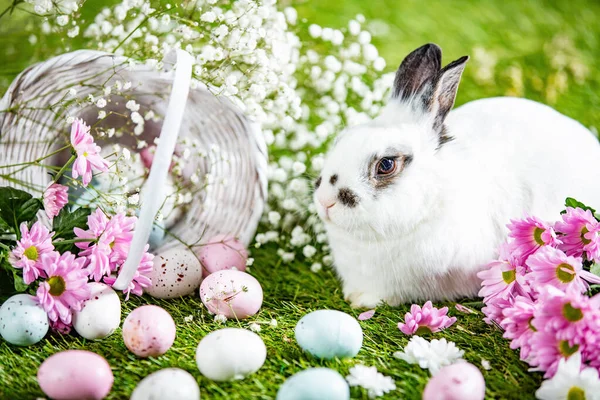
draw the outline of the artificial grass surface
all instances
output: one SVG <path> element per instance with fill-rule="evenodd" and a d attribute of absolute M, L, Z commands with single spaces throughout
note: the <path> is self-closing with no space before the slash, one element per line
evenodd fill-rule
<path fill-rule="evenodd" d="M 393 70 L 410 50 L 430 41 L 440 44 L 444 50 L 444 61 L 448 62 L 465 54 L 475 55 L 467 67 L 457 100 L 459 104 L 478 98 L 509 94 L 522 96 L 553 105 L 557 109 L 591 127 L 600 127 L 600 74 L 600 27 L 597 22 L 600 15 L 600 2 L 576 0 L 566 2 L 509 0 L 495 2 L 447 1 L 327 0 L 296 2 L 300 17 L 325 26 L 342 27 L 359 12 L 382 34 L 374 36 L 374 42 L 388 62 L 388 70 Z M 350 367 L 359 362 L 376 366 L 381 372 L 394 378 L 398 389 L 383 398 L 418 399 L 429 377 L 429 372 L 394 358 L 391 353 L 402 349 L 409 339 L 395 327 L 409 307 L 380 307 L 372 320 L 360 322 L 365 334 L 363 348 L 354 360 L 322 362 L 303 354 L 294 339 L 294 325 L 306 312 L 324 308 L 337 309 L 357 316 L 359 312 L 350 308 L 343 299 L 339 284 L 330 270 L 311 273 L 308 261 L 299 260 L 290 264 L 280 264 L 276 244 L 253 250 L 255 261 L 252 272 L 262 284 L 265 294 L 264 306 L 258 315 L 245 322 L 228 321 L 225 326 L 246 326 L 252 321 L 264 323 L 260 334 L 268 348 L 267 362 L 260 371 L 245 380 L 231 383 L 216 383 L 202 377 L 195 367 L 195 349 L 200 339 L 209 332 L 220 327 L 205 310 L 197 296 L 171 301 L 133 298 L 123 305 L 123 318 L 135 307 L 144 303 L 158 304 L 170 312 L 179 328 L 173 349 L 157 359 L 140 360 L 127 351 L 122 341 L 120 330 L 107 339 L 90 343 L 74 336 L 51 336 L 34 346 L 19 349 L 0 340 L 0 399 L 28 399 L 42 396 L 34 376 L 43 359 L 61 350 L 79 348 L 95 351 L 107 359 L 113 368 L 115 383 L 109 399 L 127 399 L 139 379 L 161 368 L 176 366 L 190 371 L 199 381 L 204 399 L 272 399 L 285 377 L 310 366 L 330 366 L 345 375 Z M 527 367 L 509 347 L 499 330 L 484 323 L 481 314 L 460 314 L 450 305 L 450 314 L 458 317 L 457 323 L 445 332 L 432 335 L 428 339 L 445 337 L 464 350 L 466 359 L 479 366 L 482 358 L 490 362 L 491 369 L 484 372 L 488 398 L 505 399 L 533 399 L 542 375 L 527 372 Z M 16 74 L 32 63 L 48 58 L 53 52 L 52 43 L 29 45 L 24 14 L 16 14 L 0 21 L 0 94 L 4 91 Z M 580 83 L 572 70 L 554 59 L 557 54 L 576 61 L 587 69 L 588 75 Z M 478 46 L 497 59 L 490 78 L 484 80 L 480 75 L 486 59 L 473 50 Z M 88 0 L 83 11 L 89 21 L 103 5 L 113 4 L 117 1 Z M 353 388 L 352 398 L 367 398 L 366 392 Z M 10 3 L 6 0 L 0 0 L 0 12 Z M 267 323 L 274 317 L 279 325 L 274 328 Z M 183 321 L 189 314 L 194 316 L 193 322 Z"/>
<path fill-rule="evenodd" d="M 342 310 L 358 317 L 359 311 L 351 309 L 344 301 L 339 285 L 330 269 L 312 274 L 303 263 L 280 264 L 275 253 L 275 245 L 254 250 L 255 264 L 251 271 L 264 286 L 264 304 L 259 314 L 247 321 L 226 321 L 226 327 L 247 326 L 252 321 L 261 323 L 262 330 L 259 334 L 267 345 L 267 360 L 259 372 L 242 381 L 227 383 L 217 383 L 201 376 L 195 365 L 195 349 L 200 339 L 210 332 L 224 326 L 215 322 L 203 306 L 198 296 L 166 301 L 133 297 L 123 305 L 123 318 L 136 306 L 146 303 L 158 304 L 172 314 L 177 326 L 177 338 L 172 348 L 162 357 L 147 359 L 139 359 L 127 350 L 122 340 L 120 329 L 107 339 L 94 342 L 71 336 L 52 335 L 38 344 L 24 348 L 13 347 L 2 340 L 0 344 L 0 395 L 2 399 L 33 399 L 43 395 L 36 382 L 37 368 L 45 358 L 62 349 L 84 349 L 96 352 L 108 359 L 116 380 L 108 399 L 127 399 L 138 381 L 150 373 L 166 367 L 184 368 L 198 378 L 203 399 L 273 399 L 280 384 L 290 375 L 311 366 L 326 366 L 337 370 L 345 376 L 349 368 L 358 363 L 377 366 L 379 371 L 396 379 L 397 390 L 387 395 L 383 399 L 418 399 L 429 377 L 428 371 L 394 358 L 391 354 L 403 348 L 409 340 L 396 326 L 408 307 L 379 307 L 373 319 L 360 322 L 364 332 L 363 347 L 355 359 L 340 361 L 318 361 L 303 353 L 294 339 L 294 327 L 298 320 L 309 311 L 325 308 Z M 499 399 L 522 399 L 533 398 L 533 393 L 540 383 L 540 374 L 527 373 L 527 366 L 520 362 L 516 353 L 509 349 L 499 330 L 483 323 L 481 314 L 461 314 L 450 304 L 450 314 L 458 318 L 457 323 L 443 333 L 433 334 L 427 339 L 445 337 L 464 350 L 466 359 L 479 366 L 483 358 L 491 363 L 491 370 L 483 371 L 487 385 L 487 397 Z M 352 398 L 367 399 L 366 392 L 355 388 L 352 392 Z M 268 326 L 272 317 L 278 321 L 277 327 Z M 193 314 L 193 321 L 185 323 L 184 318 Z"/>

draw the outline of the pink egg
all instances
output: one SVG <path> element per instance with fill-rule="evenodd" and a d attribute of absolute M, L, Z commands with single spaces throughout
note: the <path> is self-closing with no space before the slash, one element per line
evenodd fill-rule
<path fill-rule="evenodd" d="M 126 346 L 131 352 L 140 357 L 157 357 L 167 352 L 174 342 L 176 334 L 176 328 L 173 320 L 169 313 L 162 308 L 154 305 L 146 305 L 137 308 L 130 313 L 124 321 L 122 329 L 123 339 Z"/>
<path fill-rule="evenodd" d="M 83 399 L 98 400 L 105 398 L 111 390 L 114 379 L 110 366 L 104 358 L 95 353 L 82 350 L 67 350 L 55 354 L 46 359 L 41 365 L 37 374 L 37 380 L 43 392 L 50 398 L 57 400 L 79 400 Z"/>
<path fill-rule="evenodd" d="M 258 281 L 252 276 L 244 272 L 233 270 L 222 270 L 211 274 L 203 281 L 200 287 L 200 295 L 202 301 L 209 311 L 215 314 L 220 314 L 230 318 L 245 319 L 257 313 L 262 305 L 263 295 L 262 289 Z"/>
<path fill-rule="evenodd" d="M 437 372 L 428 382 L 423 393 L 422 400 L 483 400 L 485 395 L 485 381 L 482 374 L 478 368 L 467 362 L 457 362 L 457 363 L 444 367 Z"/>
<path fill-rule="evenodd" d="M 197 251 L 198 256 L 204 268 L 204 277 L 214 272 L 226 269 L 236 269 L 239 271 L 245 271 L 246 267 L 246 261 L 248 257 L 248 252 L 243 244 L 230 235 L 217 235 L 201 246 Z"/>

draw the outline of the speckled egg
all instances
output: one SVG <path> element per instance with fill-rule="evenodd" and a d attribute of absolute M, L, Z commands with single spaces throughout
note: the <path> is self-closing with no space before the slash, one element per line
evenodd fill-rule
<path fill-rule="evenodd" d="M 188 372 L 178 368 L 166 368 L 153 373 L 149 375 L 139 382 L 132 394 L 129 400 L 198 400 L 200 397 L 200 390 L 196 379 Z"/>
<path fill-rule="evenodd" d="M 121 318 L 121 302 L 119 296 L 109 285 L 94 282 L 89 284 L 91 291 L 91 295 L 89 300 L 85 301 L 81 310 L 73 313 L 73 326 L 78 334 L 87 339 L 93 340 L 105 338 L 110 335 L 119 327 Z"/>
<path fill-rule="evenodd" d="M 82 350 L 67 350 L 55 354 L 46 359 L 39 368 L 37 375 L 38 382 L 43 392 L 50 398 L 57 400 L 79 400 L 83 399 L 96 400 L 103 399 L 110 392 L 114 379 L 110 366 L 104 358 L 95 353 Z"/>
<path fill-rule="evenodd" d="M 262 305 L 263 297 L 263 292 L 260 283 L 252 276 L 244 272 L 232 270 L 222 270 L 212 274 L 205 278 L 200 287 L 200 292 L 201 300 L 211 313 L 224 315 L 228 318 L 244 319 L 257 313 Z"/>
<path fill-rule="evenodd" d="M 310 368 L 297 373 L 287 379 L 279 389 L 277 395 L 276 400 L 320 400 L 324 399 L 331 400 L 348 400 L 350 397 L 350 391 L 348 383 L 338 372 L 328 368 Z"/>
<path fill-rule="evenodd" d="M 201 340 L 196 351 L 196 362 L 201 373 L 208 378 L 217 381 L 226 381 L 243 379 L 247 376 L 259 370 L 266 360 L 266 346 L 258 335 L 248 330 L 239 328 L 225 328 L 210 333 Z"/>
<path fill-rule="evenodd" d="M 302 349 L 315 357 L 323 359 L 344 358 L 350 358 L 356 356 L 362 346 L 363 336 L 362 330 L 357 320 L 353 317 L 345 313 L 335 310 L 317 310 L 306 315 L 300 319 L 295 328 L 295 336 L 298 343 Z"/>
<path fill-rule="evenodd" d="M 476 366 L 465 361 L 461 361 L 454 364 L 443 367 L 433 376 L 429 380 L 424 390 L 422 400 L 483 400 L 485 396 L 485 381 L 481 372 Z"/>
<path fill-rule="evenodd" d="M 48 316 L 41 306 L 37 302 L 35 298 L 26 294 L 19 294 L 11 297 L 3 303 L 0 309 L 0 334 L 6 341 L 14 345 L 25 346 L 34 344 L 40 341 L 46 334 L 49 328 Z"/>
<path fill-rule="evenodd" d="M 154 305 L 144 305 L 133 310 L 124 321 L 122 330 L 124 343 L 131 352 L 140 357 L 157 357 L 167 352 L 174 342 L 176 331 L 175 323 L 169 313 L 162 308 Z"/>
<path fill-rule="evenodd" d="M 201 266 L 196 256 L 189 250 L 182 246 L 178 246 L 169 249 L 156 255 L 153 262 L 153 270 L 150 276 L 152 282 L 151 286 L 144 289 L 144 292 L 156 298 L 173 298 L 188 295 L 196 291 L 200 285 L 202 278 L 202 271 Z"/>
<path fill-rule="evenodd" d="M 248 253 L 244 245 L 231 235 L 217 235 L 209 240 L 198 249 L 197 253 L 204 268 L 204 272 L 205 276 L 214 272 L 226 269 L 235 269 L 239 271 L 245 271 Z"/>

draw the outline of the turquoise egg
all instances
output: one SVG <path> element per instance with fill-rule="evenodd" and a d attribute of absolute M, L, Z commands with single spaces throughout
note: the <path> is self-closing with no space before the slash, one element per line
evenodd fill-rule
<path fill-rule="evenodd" d="M 362 330 L 357 320 L 353 317 L 345 313 L 334 310 L 318 310 L 305 315 L 297 324 L 295 330 L 295 336 L 298 343 L 303 350 L 320 359 L 349 358 L 356 356 L 362 345 L 363 337 Z"/>
<path fill-rule="evenodd" d="M 32 296 L 25 294 L 19 294 L 11 297 L 0 306 L 0 335 L 8 342 L 15 345 L 24 346 L 35 344 L 41 340 L 46 334 L 49 328 L 48 317 L 46 313 L 43 309 Z"/>
<path fill-rule="evenodd" d="M 348 400 L 350 396 L 349 386 L 343 377 L 337 372 L 328 368 L 309 368 L 294 375 L 287 379 L 279 389 L 275 400 Z"/>
<path fill-rule="evenodd" d="M 155 221 L 152 226 L 152 230 L 151 230 L 148 242 L 150 246 L 150 248 L 155 249 L 159 247 L 163 243 L 165 236 L 165 229 L 163 221 Z"/>

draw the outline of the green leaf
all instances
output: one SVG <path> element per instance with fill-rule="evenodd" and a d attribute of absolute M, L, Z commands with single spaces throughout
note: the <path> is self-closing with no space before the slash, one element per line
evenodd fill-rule
<path fill-rule="evenodd" d="M 17 292 L 23 292 L 27 291 L 28 287 L 28 286 L 23 280 L 22 276 L 20 275 L 18 270 L 13 268 L 13 272 L 12 270 L 14 282 L 14 287 Z"/>
<path fill-rule="evenodd" d="M 36 214 L 42 206 L 42 203 L 40 199 L 34 199 L 32 195 L 24 191 L 9 187 L 0 187 L 0 217 L 6 224 L 17 232 L 19 231 L 19 225 L 23 222 L 28 222 L 34 219 Z"/>
<path fill-rule="evenodd" d="M 92 211 L 88 208 L 79 208 L 71 212 L 65 207 L 60 212 L 53 220 L 53 230 L 55 233 L 55 238 L 70 239 L 75 237 L 73 229 L 77 227 L 83 229 L 87 228 L 87 220 Z"/>
<path fill-rule="evenodd" d="M 595 275 L 598 276 L 600 276 L 600 264 L 594 263 L 593 263 L 590 268 L 590 272 Z"/>
<path fill-rule="evenodd" d="M 565 206 L 567 207 L 576 208 L 580 208 L 585 211 L 586 210 L 590 210 L 594 215 L 597 211 L 591 207 L 587 206 L 573 198 L 568 197 L 565 201 Z M 567 210 L 563 210 L 560 214 L 565 214 Z"/>

